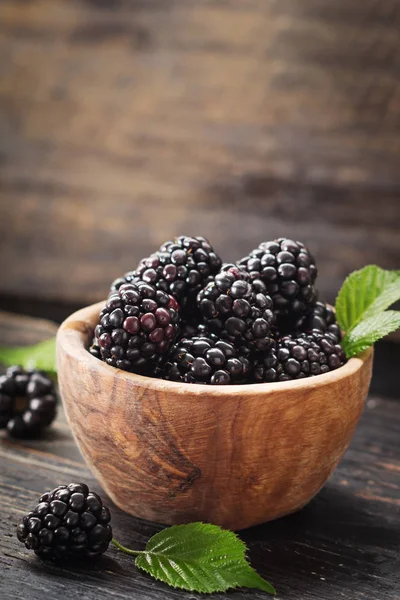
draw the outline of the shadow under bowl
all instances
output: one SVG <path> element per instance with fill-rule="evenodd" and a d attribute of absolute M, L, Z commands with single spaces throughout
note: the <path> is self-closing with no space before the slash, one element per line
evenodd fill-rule
<path fill-rule="evenodd" d="M 116 369 L 90 355 L 87 351 L 103 302 L 85 308 L 71 315 L 60 327 L 57 338 L 57 359 L 60 390 L 67 417 L 78 445 L 89 466 L 115 504 L 134 516 L 167 524 L 173 524 L 201 520 L 237 530 L 280 517 L 298 510 L 308 503 L 325 483 L 349 445 L 367 395 L 372 371 L 373 349 L 351 359 L 341 368 L 323 375 L 289 382 L 223 386 L 207 386 L 166 381 L 141 376 Z"/>

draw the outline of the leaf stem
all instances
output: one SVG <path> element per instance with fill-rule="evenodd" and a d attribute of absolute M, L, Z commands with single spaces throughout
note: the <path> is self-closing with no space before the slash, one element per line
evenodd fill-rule
<path fill-rule="evenodd" d="M 145 554 L 147 552 L 145 551 L 132 550 L 128 548 L 127 548 L 121 544 L 114 538 L 111 541 L 113 545 L 114 545 L 121 551 L 129 555 L 133 556 L 137 556 L 141 554 Z"/>

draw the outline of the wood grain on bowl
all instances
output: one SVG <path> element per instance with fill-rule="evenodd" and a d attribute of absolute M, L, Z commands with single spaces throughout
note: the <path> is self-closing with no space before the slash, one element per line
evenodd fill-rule
<path fill-rule="evenodd" d="M 363 408 L 371 377 L 373 350 L 369 350 L 360 357 L 351 359 L 343 368 L 318 377 L 290 382 L 219 387 L 184 384 L 143 377 L 115 369 L 93 357 L 86 352 L 102 303 L 78 311 L 66 320 L 59 330 L 57 348 L 60 389 L 69 422 L 81 451 L 96 476 L 117 505 L 136 516 L 168 524 L 197 520 L 209 521 L 233 529 L 240 529 L 282 516 L 300 509 L 319 491 L 345 452 Z"/>

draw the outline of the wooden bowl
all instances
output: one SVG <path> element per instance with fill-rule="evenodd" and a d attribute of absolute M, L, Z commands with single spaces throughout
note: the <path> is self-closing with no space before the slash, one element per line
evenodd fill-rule
<path fill-rule="evenodd" d="M 79 448 L 95 475 L 114 502 L 124 510 L 138 517 L 169 524 L 201 520 L 237 530 L 267 521 L 297 511 L 309 502 L 327 480 L 348 446 L 361 413 L 370 383 L 373 353 L 372 349 L 335 371 L 312 378 L 288 382 L 229 386 L 207 386 L 171 382 L 140 376 L 116 369 L 91 356 L 87 351 L 103 302 L 83 309 L 70 316 L 60 327 L 57 339 L 57 355 L 60 390 L 67 416 Z"/>

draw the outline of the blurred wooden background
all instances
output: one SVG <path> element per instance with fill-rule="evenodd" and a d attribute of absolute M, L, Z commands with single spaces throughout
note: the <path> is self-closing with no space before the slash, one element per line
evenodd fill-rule
<path fill-rule="evenodd" d="M 400 0 L 124 0 L 0 0 L 0 307 L 63 317 L 71 308 L 103 298 L 112 279 L 135 266 L 138 260 L 178 233 L 207 235 L 226 261 L 239 258 L 261 241 L 284 235 L 307 242 L 318 258 L 321 295 L 332 301 L 344 276 L 351 270 L 372 262 L 388 268 L 400 268 Z"/>

